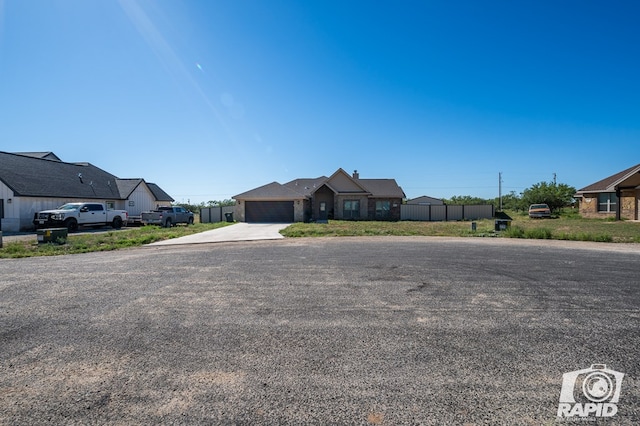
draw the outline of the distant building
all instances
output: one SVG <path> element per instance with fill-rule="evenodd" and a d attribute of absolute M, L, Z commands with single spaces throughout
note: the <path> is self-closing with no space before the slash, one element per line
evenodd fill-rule
<path fill-rule="evenodd" d="M 417 205 L 444 205 L 444 201 L 443 200 L 431 197 L 424 195 L 426 196 L 422 196 L 412 199 L 406 201 L 406 204 Z"/>

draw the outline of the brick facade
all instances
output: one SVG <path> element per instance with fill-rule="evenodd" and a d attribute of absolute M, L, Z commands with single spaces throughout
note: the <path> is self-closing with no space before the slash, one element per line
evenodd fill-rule
<path fill-rule="evenodd" d="M 621 219 L 634 220 L 640 219 L 638 210 L 640 207 L 640 190 L 622 190 L 618 201 L 620 204 L 620 215 Z M 579 209 L 581 215 L 586 218 L 616 218 L 616 211 L 608 212 L 602 212 L 598 211 L 598 193 L 584 193 L 580 202 Z"/>

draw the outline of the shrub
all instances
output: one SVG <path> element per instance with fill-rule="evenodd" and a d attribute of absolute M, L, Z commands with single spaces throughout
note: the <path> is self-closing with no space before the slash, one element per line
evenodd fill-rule
<path fill-rule="evenodd" d="M 531 239 L 551 239 L 552 237 L 552 231 L 546 228 L 533 228 L 531 229 L 527 229 L 524 233 L 524 238 Z"/>
<path fill-rule="evenodd" d="M 520 227 L 516 226 L 512 226 L 503 231 L 502 235 L 503 235 L 510 238 L 525 238 L 525 230 Z"/>

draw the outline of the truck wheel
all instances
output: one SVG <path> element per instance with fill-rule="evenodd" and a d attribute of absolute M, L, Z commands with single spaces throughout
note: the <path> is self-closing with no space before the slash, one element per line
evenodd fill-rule
<path fill-rule="evenodd" d="M 170 218 L 167 218 L 165 222 L 165 226 L 166 228 L 170 228 L 172 226 L 172 222 Z"/>
<path fill-rule="evenodd" d="M 120 217 L 116 217 L 113 219 L 112 226 L 115 229 L 121 229 L 122 227 L 123 222 L 121 218 Z"/>
<path fill-rule="evenodd" d="M 76 232 L 78 229 L 78 224 L 75 218 L 70 218 L 66 220 L 65 219 L 64 225 L 68 230 L 70 232 Z"/>
<path fill-rule="evenodd" d="M 194 219 L 191 217 L 188 219 L 187 226 L 189 225 L 193 225 L 194 223 Z"/>

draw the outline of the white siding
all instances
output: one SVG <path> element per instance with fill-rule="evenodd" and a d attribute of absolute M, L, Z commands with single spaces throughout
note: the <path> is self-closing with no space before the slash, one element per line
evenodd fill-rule
<path fill-rule="evenodd" d="M 143 181 L 130 195 L 128 199 L 125 201 L 123 209 L 127 210 L 130 216 L 140 216 L 143 211 L 153 210 L 159 205 L 170 205 L 170 202 L 160 202 L 156 201 L 154 196 L 148 188 L 146 184 Z M 133 205 L 129 205 L 131 201 Z"/>
<path fill-rule="evenodd" d="M 14 197 L 10 206 L 12 206 L 12 212 L 10 228 L 5 228 L 4 225 L 8 222 L 3 220 L 3 230 L 8 231 L 28 230 L 34 227 L 32 222 L 34 214 L 39 211 L 54 209 L 66 203 L 73 202 L 84 202 L 88 201 L 105 203 L 108 201 L 113 201 L 118 205 L 119 200 L 88 200 L 84 198 L 67 198 L 63 199 L 59 198 L 29 197 Z M 5 200 L 5 218 L 8 217 L 6 208 L 7 203 Z"/>
<path fill-rule="evenodd" d="M 0 230 L 7 232 L 17 232 L 23 230 L 29 230 L 34 228 L 32 221 L 35 213 L 39 211 L 54 209 L 68 202 L 84 202 L 89 201 L 105 203 L 108 201 L 114 203 L 115 209 L 127 210 L 130 216 L 139 216 L 141 212 L 155 209 L 157 205 L 167 206 L 172 204 L 169 202 L 157 202 L 154 196 L 144 182 L 135 189 L 127 200 L 108 200 L 104 199 L 92 200 L 88 200 L 84 198 L 57 198 L 35 197 L 16 197 L 11 189 L 7 187 L 4 183 L 0 182 L 0 199 L 3 200 L 4 216 L 0 224 Z M 133 202 L 132 206 L 129 205 L 129 201 Z"/>
<path fill-rule="evenodd" d="M 0 182 L 0 197 L 3 201 L 4 215 L 0 224 L 0 229 L 4 231 L 19 231 L 20 222 L 18 212 L 19 211 L 13 191 L 7 187 L 4 183 Z M 8 203 L 10 199 L 12 203 Z"/>

